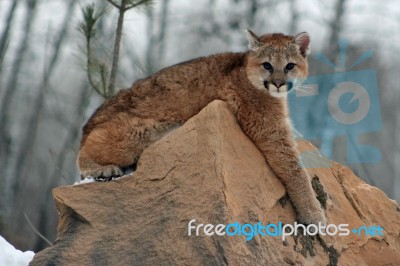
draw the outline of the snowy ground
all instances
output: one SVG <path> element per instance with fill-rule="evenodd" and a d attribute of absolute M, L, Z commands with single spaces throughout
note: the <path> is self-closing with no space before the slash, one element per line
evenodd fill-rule
<path fill-rule="evenodd" d="M 22 251 L 16 249 L 10 244 L 1 236 L 0 237 L 0 266 L 25 266 L 29 264 L 35 254 L 31 251 L 22 252 Z"/>

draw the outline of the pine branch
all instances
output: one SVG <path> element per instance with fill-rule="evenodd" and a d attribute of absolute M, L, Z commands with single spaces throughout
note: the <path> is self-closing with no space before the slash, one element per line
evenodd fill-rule
<path fill-rule="evenodd" d="M 96 27 L 97 23 L 103 14 L 104 14 L 105 10 L 100 12 L 96 15 L 94 3 L 85 6 L 82 10 L 83 20 L 80 25 L 80 30 L 85 37 L 86 41 L 86 48 L 87 60 L 86 64 L 88 69 L 86 70 L 89 83 L 94 90 L 99 94 L 105 98 L 108 97 L 109 93 L 107 93 L 107 86 L 106 79 L 102 74 L 108 72 L 104 63 L 100 65 L 95 59 L 93 53 L 91 43 L 92 45 L 92 40 L 96 35 Z M 95 77 L 95 73 L 99 73 L 101 82 L 97 81 Z"/>
<path fill-rule="evenodd" d="M 83 20 L 80 25 L 80 30 L 86 38 L 87 68 L 87 76 L 90 84 L 94 89 L 97 92 L 105 98 L 113 96 L 115 92 L 116 77 L 117 75 L 120 50 L 122 35 L 124 16 L 126 11 L 132 8 L 142 5 L 149 5 L 153 0 L 121 0 L 120 4 L 115 0 L 105 0 L 114 7 L 117 8 L 119 13 L 113 49 L 111 70 L 109 75 L 108 65 L 104 63 L 99 63 L 94 56 L 91 43 L 96 34 L 96 25 L 103 13 L 95 14 L 95 8 L 94 4 L 90 4 L 82 9 L 83 16 Z"/>

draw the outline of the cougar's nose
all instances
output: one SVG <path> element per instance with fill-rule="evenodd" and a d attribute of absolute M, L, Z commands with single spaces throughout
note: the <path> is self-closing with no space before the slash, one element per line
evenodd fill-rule
<path fill-rule="evenodd" d="M 284 85 L 286 83 L 282 80 L 273 80 L 272 83 L 278 88 Z"/>

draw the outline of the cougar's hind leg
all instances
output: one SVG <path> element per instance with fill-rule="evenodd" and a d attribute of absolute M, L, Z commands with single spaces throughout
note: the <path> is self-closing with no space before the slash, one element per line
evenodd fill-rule
<path fill-rule="evenodd" d="M 78 165 L 80 169 L 82 178 L 91 176 L 96 179 L 107 180 L 123 175 L 125 169 L 134 168 L 142 152 L 146 148 L 152 143 L 159 139 L 175 125 L 174 123 L 160 123 L 152 119 L 145 119 L 134 117 L 130 117 L 126 115 L 122 115 L 94 128 L 82 142 L 78 158 Z"/>
<path fill-rule="evenodd" d="M 153 120 L 130 117 L 126 114 L 119 114 L 109 121 L 95 127 L 82 141 L 77 162 L 83 178 L 91 176 L 97 179 L 109 179 L 113 177 L 117 177 L 123 175 L 123 169 L 134 165 L 137 161 L 144 148 L 149 145 L 150 137 L 152 129 L 156 121 Z"/>

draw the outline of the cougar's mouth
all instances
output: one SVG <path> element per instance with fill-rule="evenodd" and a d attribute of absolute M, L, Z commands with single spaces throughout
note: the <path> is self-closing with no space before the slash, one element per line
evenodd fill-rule
<path fill-rule="evenodd" d="M 290 92 L 288 91 L 292 90 L 293 86 L 293 82 L 289 81 L 287 81 L 285 87 L 286 85 L 286 92 Z M 266 90 L 267 89 L 269 91 L 270 91 L 269 84 L 269 82 L 265 80 L 263 84 Z M 280 88 L 276 88 L 278 93 L 280 93 Z"/>
<path fill-rule="evenodd" d="M 267 90 L 271 92 L 269 86 L 269 82 L 265 80 L 264 82 L 264 86 Z M 280 93 L 280 88 L 275 86 L 277 94 L 278 93 Z"/>

